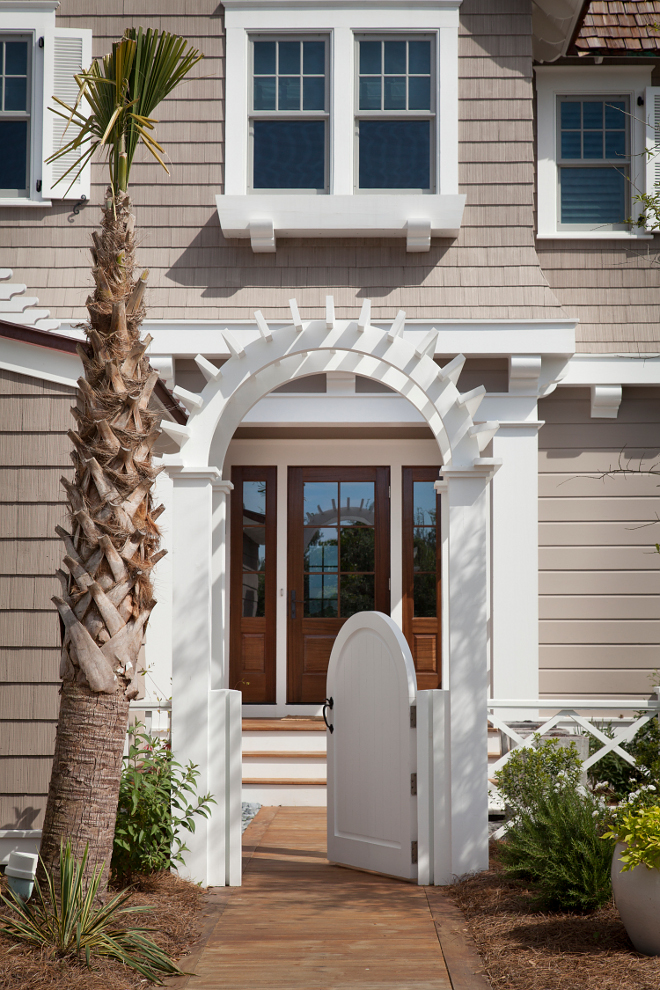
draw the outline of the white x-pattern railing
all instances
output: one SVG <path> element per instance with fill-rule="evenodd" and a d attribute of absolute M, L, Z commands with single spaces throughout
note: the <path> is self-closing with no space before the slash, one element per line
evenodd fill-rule
<path fill-rule="evenodd" d="M 558 726 L 570 722 L 598 740 L 603 745 L 582 764 L 583 771 L 587 771 L 609 753 L 615 753 L 633 767 L 637 765 L 635 758 L 621 746 L 630 741 L 653 717 L 660 717 L 660 688 L 655 688 L 656 698 L 640 701 L 553 699 L 493 699 L 488 701 L 488 722 L 512 740 L 516 745 L 489 766 L 489 777 L 503 767 L 518 748 L 534 748 L 536 737 L 546 735 Z M 554 714 L 524 737 L 503 718 L 494 713 L 499 709 L 556 710 Z M 614 727 L 619 718 L 613 716 L 600 718 L 601 723 L 607 721 L 613 731 L 612 738 L 608 737 L 593 721 L 594 715 L 589 718 L 579 712 L 595 712 L 640 713 L 635 719 L 627 718 L 619 728 Z M 498 839 L 506 830 L 508 823 L 499 828 L 493 835 Z"/>

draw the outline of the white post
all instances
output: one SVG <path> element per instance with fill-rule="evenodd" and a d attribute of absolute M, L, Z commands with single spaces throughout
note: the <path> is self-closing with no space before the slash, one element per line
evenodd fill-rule
<path fill-rule="evenodd" d="M 444 885 L 452 882 L 451 859 L 451 846 L 450 783 L 451 777 L 450 754 L 450 692 L 446 689 L 419 691 L 417 697 L 417 780 L 418 802 L 418 885 Z"/>
<path fill-rule="evenodd" d="M 436 482 L 436 489 L 447 492 L 449 526 L 448 543 L 448 574 L 445 580 L 448 597 L 449 642 L 450 739 L 451 876 L 457 876 L 488 868 L 487 792 L 484 782 L 487 776 L 487 721 L 485 716 L 488 682 L 488 530 L 489 503 L 488 483 L 498 466 L 490 460 L 471 468 L 443 468 L 443 481 Z"/>
<path fill-rule="evenodd" d="M 213 480 L 212 518 L 212 616 L 211 690 L 232 687 L 229 683 L 229 635 L 228 592 L 229 560 L 228 508 L 229 496 L 234 486 L 229 480 Z"/>
<path fill-rule="evenodd" d="M 494 698 L 538 698 L 539 691 L 538 568 L 538 422 L 510 424 L 500 421 L 500 429 L 493 439 L 493 454 L 504 462 L 493 481 L 492 555 L 492 606 L 491 689 Z M 519 719 L 534 717 L 534 712 L 510 711 L 502 714 Z"/>
<path fill-rule="evenodd" d="M 185 834 L 187 852 L 181 874 L 205 885 L 240 884 L 240 693 L 220 689 L 212 690 L 212 608 L 213 486 L 221 480 L 217 468 L 170 468 L 173 480 L 172 550 L 174 560 L 172 606 L 173 649 L 172 692 L 172 748 L 175 759 L 182 764 L 192 761 L 200 771 L 196 789 L 200 795 L 210 791 L 218 804 L 212 806 L 210 819 L 197 816 L 195 832 Z"/>

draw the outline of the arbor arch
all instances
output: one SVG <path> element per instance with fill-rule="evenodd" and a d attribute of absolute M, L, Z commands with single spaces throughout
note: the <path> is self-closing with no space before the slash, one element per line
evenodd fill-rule
<path fill-rule="evenodd" d="M 365 304 L 358 320 L 335 320 L 332 298 L 328 296 L 325 320 L 302 321 L 292 300 L 292 323 L 277 329 L 270 329 L 260 312 L 255 314 L 260 337 L 242 346 L 226 329 L 221 334 L 232 356 L 218 369 L 201 354 L 195 360 L 208 381 L 201 394 L 191 393 L 177 385 L 173 392 L 190 412 L 187 426 L 163 422 L 162 427 L 178 444 L 180 453 L 163 457 L 167 467 L 200 468 L 212 465 L 222 471 L 227 449 L 237 427 L 258 401 L 280 386 L 295 379 L 329 371 L 342 370 L 384 382 L 414 405 L 427 423 L 439 447 L 443 467 L 472 467 L 497 429 L 498 423 L 474 423 L 474 416 L 486 391 L 483 386 L 461 395 L 456 384 L 466 358 L 460 354 L 442 368 L 433 360 L 438 332 L 433 328 L 419 344 L 404 339 L 405 314 L 401 311 L 388 331 L 369 323 L 369 305 Z"/>

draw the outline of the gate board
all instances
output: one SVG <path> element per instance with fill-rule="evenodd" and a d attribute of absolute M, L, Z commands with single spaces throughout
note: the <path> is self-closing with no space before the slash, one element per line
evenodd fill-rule
<path fill-rule="evenodd" d="M 333 709 L 327 714 L 334 731 L 328 734 L 328 858 L 331 862 L 409 879 L 417 878 L 417 865 L 413 861 L 412 843 L 417 841 L 417 801 L 411 789 L 411 775 L 416 772 L 416 730 L 411 727 L 411 708 L 416 698 L 416 679 L 411 653 L 403 634 L 390 617 L 378 612 L 362 612 L 348 619 L 335 639 L 328 670 L 328 696 L 333 698 Z"/>

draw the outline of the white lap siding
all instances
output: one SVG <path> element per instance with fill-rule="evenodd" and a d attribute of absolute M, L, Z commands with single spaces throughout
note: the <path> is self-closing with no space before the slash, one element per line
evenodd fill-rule
<path fill-rule="evenodd" d="M 540 677 L 541 696 L 607 698 L 638 697 L 649 693 L 651 672 L 660 666 L 660 557 L 653 545 L 660 540 L 660 523 L 648 525 L 660 516 L 660 478 L 636 474 L 611 476 L 598 481 L 600 475 L 630 459 L 632 468 L 647 467 L 657 462 L 660 452 L 660 389 L 625 388 L 617 420 L 591 419 L 589 389 L 560 388 L 539 403 L 539 418 L 546 421 L 539 435 Z"/>

